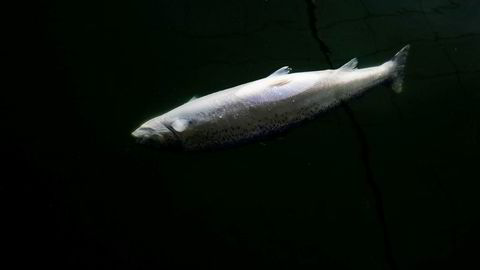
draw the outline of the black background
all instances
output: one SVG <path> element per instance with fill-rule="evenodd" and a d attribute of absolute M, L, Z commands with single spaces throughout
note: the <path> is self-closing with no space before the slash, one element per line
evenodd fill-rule
<path fill-rule="evenodd" d="M 31 265 L 53 268 L 175 268 L 185 265 L 224 269 L 264 266 L 287 268 L 308 267 L 326 269 L 472 269 L 479 266 L 480 185 L 478 168 L 480 144 L 479 29 L 480 4 L 475 1 L 424 0 L 420 1 L 272 1 L 93 1 L 61 1 L 26 5 L 18 18 L 11 21 L 17 52 L 6 53 L 14 60 L 9 68 L 15 87 L 7 88 L 5 132 L 4 163 L 9 181 L 1 185 L 5 225 L 5 260 L 17 266 Z M 397 96 L 384 85 L 285 134 L 257 143 L 212 152 L 181 152 L 156 150 L 136 145 L 129 134 L 141 123 L 192 98 L 266 76 L 283 65 L 289 65 L 296 71 L 336 68 L 356 56 L 361 68 L 383 63 L 406 44 L 411 44 L 403 93 Z"/>

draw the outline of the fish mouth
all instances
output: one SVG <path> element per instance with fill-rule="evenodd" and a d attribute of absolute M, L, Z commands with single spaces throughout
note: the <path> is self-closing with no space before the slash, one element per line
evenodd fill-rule
<path fill-rule="evenodd" d="M 146 127 L 139 127 L 130 134 L 135 138 L 136 142 L 141 144 L 152 143 L 153 141 L 157 141 L 161 142 L 163 138 L 162 135 L 156 133 L 154 129 Z"/>
<path fill-rule="evenodd" d="M 153 129 L 145 127 L 140 127 L 133 131 L 131 134 L 133 137 L 138 139 L 151 135 L 154 131 Z"/>
<path fill-rule="evenodd" d="M 179 138 L 168 128 L 164 125 L 154 128 L 141 126 L 132 132 L 131 134 L 135 139 L 137 143 L 164 147 L 171 144 L 175 144 Z"/>
<path fill-rule="evenodd" d="M 140 136 L 141 132 L 137 129 L 136 130 L 131 133 L 131 134 L 134 138 L 138 138 Z"/>

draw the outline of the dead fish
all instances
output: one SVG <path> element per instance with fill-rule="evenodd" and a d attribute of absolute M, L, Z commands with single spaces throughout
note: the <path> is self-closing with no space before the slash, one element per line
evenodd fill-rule
<path fill-rule="evenodd" d="M 290 73 L 291 69 L 287 66 L 280 68 L 269 76 L 261 79 L 210 94 L 199 98 L 194 98 L 186 103 L 144 123 L 131 134 L 141 143 L 151 143 L 162 146 L 177 145 L 189 150 L 212 148 L 229 145 L 281 131 L 294 124 L 313 117 L 321 112 L 333 107 L 344 101 L 360 94 L 378 84 L 389 83 L 394 91 L 398 93 L 402 91 L 405 64 L 410 45 L 406 45 L 390 60 L 380 65 L 367 68 L 357 68 L 358 60 L 354 58 L 339 68 L 317 71 Z"/>

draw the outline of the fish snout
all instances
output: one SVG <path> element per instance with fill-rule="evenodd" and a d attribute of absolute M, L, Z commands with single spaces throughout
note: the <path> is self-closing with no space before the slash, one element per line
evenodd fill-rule
<path fill-rule="evenodd" d="M 139 128 L 132 132 L 131 135 L 135 138 L 136 138 L 137 142 L 142 143 L 164 143 L 165 139 L 163 135 L 161 133 L 157 132 L 153 129 L 148 127 L 139 127 Z"/>
<path fill-rule="evenodd" d="M 134 131 L 130 134 L 134 137 L 138 139 L 139 138 L 144 137 L 150 135 L 153 131 L 153 129 L 143 127 L 139 127 Z"/>
<path fill-rule="evenodd" d="M 137 129 L 130 134 L 135 138 L 139 138 L 141 136 L 142 132 L 138 129 Z"/>

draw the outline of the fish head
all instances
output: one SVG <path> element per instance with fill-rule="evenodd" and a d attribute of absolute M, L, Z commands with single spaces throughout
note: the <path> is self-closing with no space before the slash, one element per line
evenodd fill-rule
<path fill-rule="evenodd" d="M 161 119 L 155 118 L 148 121 L 142 125 L 130 134 L 137 139 L 137 142 L 147 144 L 152 144 L 158 146 L 171 146 L 179 143 L 178 138 L 174 132 L 165 125 Z"/>

